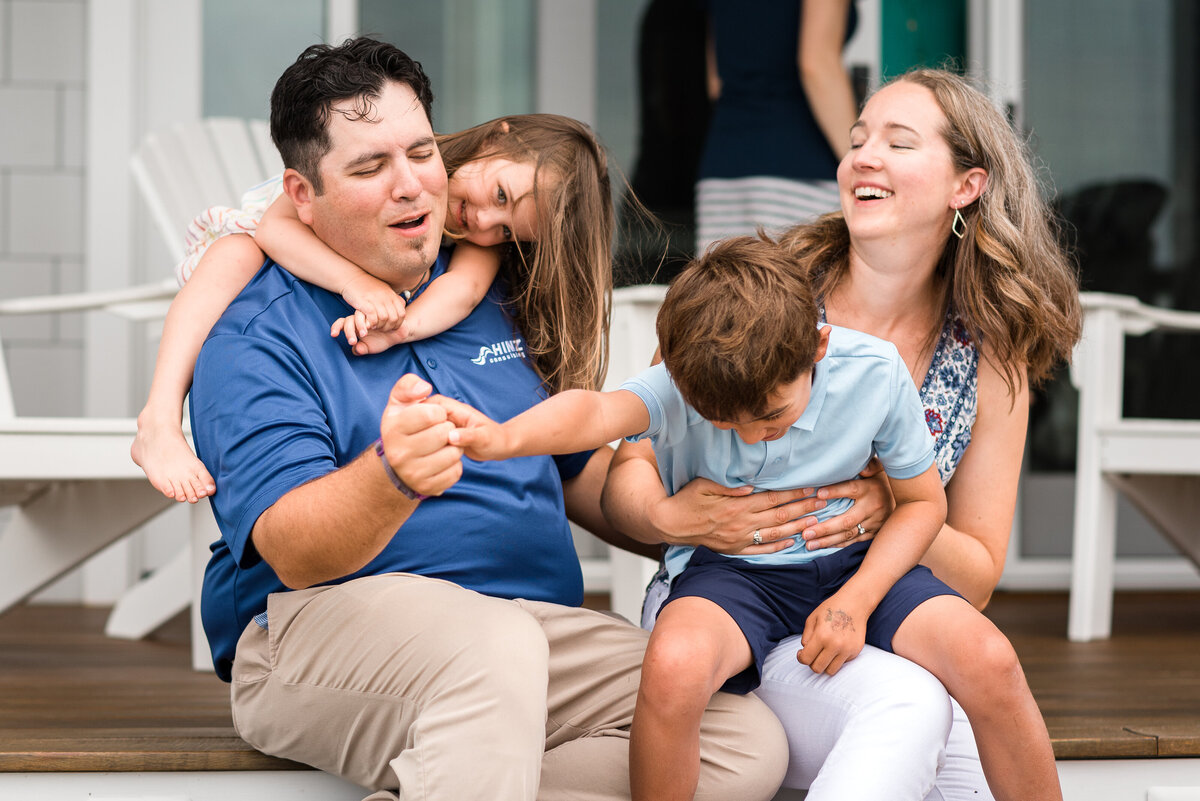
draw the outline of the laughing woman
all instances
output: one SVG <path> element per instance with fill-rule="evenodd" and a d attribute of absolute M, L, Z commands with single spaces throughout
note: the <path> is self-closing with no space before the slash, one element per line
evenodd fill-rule
<path fill-rule="evenodd" d="M 923 561 L 937 576 L 982 609 L 1001 575 L 1014 511 L 1028 415 L 1029 391 L 1067 357 L 1081 330 L 1076 271 L 1058 244 L 1025 147 L 988 98 L 952 72 L 921 70 L 902 75 L 871 96 L 850 133 L 850 149 L 837 170 L 842 211 L 790 231 L 782 238 L 813 282 L 828 321 L 894 342 L 921 392 L 948 501 L 948 519 Z M 800 637 L 783 641 L 766 660 L 759 694 L 779 716 L 788 734 L 792 757 L 785 786 L 809 789 L 808 799 L 991 799 L 966 717 L 928 673 L 903 659 L 869 647 L 834 676 L 818 675 L 797 661 Z M 777 551 L 801 535 L 813 549 L 870 539 L 893 508 L 890 490 L 880 475 L 823 488 L 813 500 L 812 489 L 756 494 L 699 480 L 667 497 L 648 445 L 622 443 L 605 488 L 605 511 L 616 526 L 644 541 L 706 546 L 724 553 Z M 807 515 L 835 496 L 855 499 L 852 509 L 818 525 Z M 660 581 L 648 593 L 644 625 L 650 623 L 666 589 Z"/>

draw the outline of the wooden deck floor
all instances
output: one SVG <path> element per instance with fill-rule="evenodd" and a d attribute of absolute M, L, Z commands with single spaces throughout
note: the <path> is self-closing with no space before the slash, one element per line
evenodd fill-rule
<path fill-rule="evenodd" d="M 28 605 L 0 617 L 0 772 L 163 770 L 263 770 L 301 767 L 256 753 L 233 733 L 226 686 L 211 675 L 190 670 L 186 618 L 174 620 L 147 642 L 112 641 L 101 634 L 106 610 Z M 988 612 L 1015 643 L 1049 728 L 1059 759 L 1200 756 L 1200 593 L 1119 594 L 1112 640 L 1078 645 L 1065 641 L 1066 597 L 1060 594 L 1001 594 Z"/>

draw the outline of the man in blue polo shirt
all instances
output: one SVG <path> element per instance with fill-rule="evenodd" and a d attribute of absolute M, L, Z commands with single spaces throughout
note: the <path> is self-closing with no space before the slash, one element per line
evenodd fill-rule
<path fill-rule="evenodd" d="M 332 321 L 349 313 L 341 298 L 293 277 L 270 260 L 212 329 L 198 361 L 192 393 L 192 425 L 197 451 L 218 483 L 213 505 L 222 533 L 204 577 L 203 620 L 219 677 L 232 682 L 233 719 L 240 735 L 262 751 L 317 766 L 376 791 L 372 798 L 628 798 L 628 737 L 646 634 L 621 620 L 577 608 L 583 588 L 565 517 L 603 529 L 598 493 L 611 454 L 607 451 L 483 464 L 462 460 L 443 407 L 423 402 L 432 392 L 462 401 L 502 420 L 537 402 L 541 382 L 520 353 L 522 340 L 503 310 L 501 284 L 462 323 L 435 337 L 359 358 L 328 334 Z M 283 183 L 301 218 L 330 246 L 398 291 L 420 291 L 445 270 L 449 251 L 441 247 L 447 181 L 428 116 L 432 97 L 421 67 L 392 46 L 360 38 L 338 47 L 313 46 L 285 71 L 272 95 L 272 134 L 287 167 Z M 787 752 L 776 720 L 754 699 L 718 695 L 704 717 L 701 790 L 711 797 L 766 798 L 781 778 Z"/>

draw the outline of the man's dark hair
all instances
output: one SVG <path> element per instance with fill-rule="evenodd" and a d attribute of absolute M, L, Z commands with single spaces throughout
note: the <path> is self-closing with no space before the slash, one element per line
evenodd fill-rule
<path fill-rule="evenodd" d="M 433 96 L 429 81 L 420 64 L 393 45 L 361 36 L 336 46 L 321 44 L 310 46 L 284 72 L 275 85 L 270 102 L 270 123 L 271 135 L 286 167 L 295 169 L 311 182 L 317 195 L 323 192 L 318 163 L 331 148 L 328 126 L 334 103 L 351 100 L 352 110 L 344 113 L 349 120 L 370 119 L 374 111 L 374 104 L 389 81 L 407 84 L 421 103 L 431 123 Z"/>

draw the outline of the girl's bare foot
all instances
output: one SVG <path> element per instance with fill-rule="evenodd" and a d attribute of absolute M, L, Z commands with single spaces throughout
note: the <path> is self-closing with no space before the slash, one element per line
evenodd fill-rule
<path fill-rule="evenodd" d="M 203 464 L 192 452 L 178 424 L 152 422 L 143 414 L 138 417 L 138 431 L 131 449 L 131 455 L 134 462 L 144 470 L 151 484 L 167 497 L 182 502 L 195 503 L 215 492 L 215 482 Z"/>

